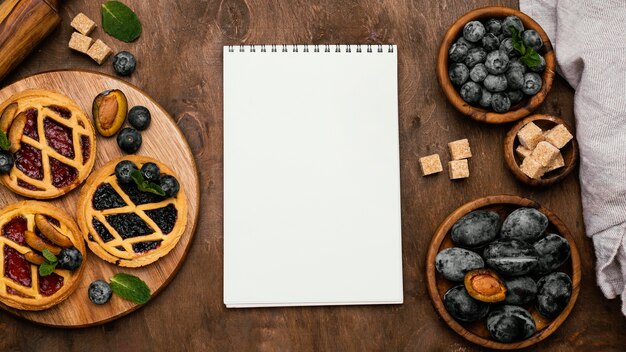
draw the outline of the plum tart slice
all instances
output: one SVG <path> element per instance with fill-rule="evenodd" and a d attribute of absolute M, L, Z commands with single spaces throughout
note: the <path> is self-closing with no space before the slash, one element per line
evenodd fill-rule
<path fill-rule="evenodd" d="M 97 170 L 89 177 L 81 191 L 77 207 L 77 220 L 89 247 L 96 255 L 108 262 L 124 267 L 141 267 L 154 262 L 171 251 L 178 242 L 187 225 L 187 200 L 184 190 L 178 186 L 178 181 L 173 181 L 176 185 L 175 192 L 171 192 L 171 181 L 179 179 L 170 168 L 158 161 L 148 157 L 132 155 L 110 161 Z M 146 164 L 159 169 L 161 182 L 166 192 L 163 196 L 143 190 L 127 174 L 125 179 L 121 180 L 116 169 L 117 164 L 126 164 L 138 172 Z M 158 184 L 160 180 L 154 179 L 154 183 Z"/>
<path fill-rule="evenodd" d="M 0 210 L 0 253 L 2 257 L 0 264 L 0 302 L 14 308 L 24 310 L 41 310 L 49 308 L 61 302 L 69 296 L 76 288 L 85 266 L 86 247 L 75 222 L 61 209 L 49 204 L 37 201 L 21 201 Z M 46 261 L 43 252 L 45 248 L 59 257 L 63 251 L 74 251 L 79 259 L 71 269 L 58 265 L 48 275 L 42 275 L 39 270 L 40 265 Z"/>
<path fill-rule="evenodd" d="M 87 178 L 94 165 L 96 144 L 93 126 L 88 117 L 74 101 L 60 93 L 43 89 L 29 89 L 15 94 L 0 105 L 0 129 L 6 134 L 11 144 L 10 150 L 15 161 L 10 172 L 1 176 L 0 180 L 11 190 L 21 195 L 38 199 L 48 199 L 60 196 L 75 188 Z"/>

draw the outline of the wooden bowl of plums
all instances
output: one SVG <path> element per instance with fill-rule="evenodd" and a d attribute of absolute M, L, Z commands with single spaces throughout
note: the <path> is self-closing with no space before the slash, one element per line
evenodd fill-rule
<path fill-rule="evenodd" d="M 520 11 L 505 7 L 493 6 L 473 10 L 459 18 L 447 31 L 440 45 L 437 63 L 437 72 L 438 80 L 449 102 L 459 111 L 475 120 L 490 123 L 505 123 L 514 121 L 526 116 L 536 109 L 544 100 L 551 88 L 555 72 L 555 55 L 548 36 L 538 23 Z"/>
<path fill-rule="evenodd" d="M 429 248 L 426 265 L 428 290 L 435 308 L 444 321 L 456 332 L 469 341 L 488 348 L 507 350 L 528 347 L 548 337 L 562 324 L 572 310 L 578 296 L 581 277 L 579 254 L 570 231 L 556 215 L 534 201 L 516 196 L 506 195 L 495 195 L 478 199 L 461 206 L 446 218 L 435 233 Z"/>

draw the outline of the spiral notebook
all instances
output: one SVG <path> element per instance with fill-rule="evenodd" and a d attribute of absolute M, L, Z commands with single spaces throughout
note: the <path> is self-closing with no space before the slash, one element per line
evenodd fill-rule
<path fill-rule="evenodd" d="M 224 47 L 224 300 L 227 307 L 253 307 L 315 305 L 398 304 L 403 302 L 397 82 L 397 47 L 390 45 L 259 45 Z"/>

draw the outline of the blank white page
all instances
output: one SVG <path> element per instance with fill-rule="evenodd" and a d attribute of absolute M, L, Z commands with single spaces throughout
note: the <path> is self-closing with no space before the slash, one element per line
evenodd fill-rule
<path fill-rule="evenodd" d="M 397 51 L 395 46 L 324 46 L 297 46 L 265 46 L 224 47 L 224 303 L 229 307 L 403 303 L 397 85 Z"/>

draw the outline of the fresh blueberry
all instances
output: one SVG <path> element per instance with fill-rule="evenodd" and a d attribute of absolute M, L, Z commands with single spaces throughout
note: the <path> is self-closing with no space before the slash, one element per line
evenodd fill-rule
<path fill-rule="evenodd" d="M 506 94 L 510 101 L 512 106 L 516 105 L 518 103 L 524 98 L 524 93 L 519 90 L 510 90 L 506 92 Z"/>
<path fill-rule="evenodd" d="M 540 91 L 542 84 L 542 80 L 540 75 L 536 73 L 531 72 L 524 75 L 524 83 L 522 88 L 521 88 L 523 93 L 529 95 L 533 95 Z"/>
<path fill-rule="evenodd" d="M 485 50 L 480 47 L 476 47 L 469 50 L 467 55 L 464 61 L 466 65 L 467 66 L 471 68 L 472 67 L 479 63 L 481 63 L 485 61 L 487 54 Z"/>
<path fill-rule="evenodd" d="M 123 183 L 124 184 L 132 182 L 131 172 L 135 170 L 138 170 L 137 166 L 131 161 L 127 160 L 122 160 L 116 165 L 115 170 L 115 174 L 117 179 L 119 183 Z"/>
<path fill-rule="evenodd" d="M 478 103 L 482 96 L 482 89 L 480 85 L 472 81 L 468 81 L 461 87 L 460 92 L 462 99 L 466 102 L 471 104 Z"/>
<path fill-rule="evenodd" d="M 511 37 L 512 34 L 510 28 L 513 27 L 519 31 L 521 34 L 524 30 L 524 27 L 520 18 L 516 16 L 507 16 L 502 22 L 502 31 L 507 37 Z"/>
<path fill-rule="evenodd" d="M 12 155 L 9 152 L 5 151 L 0 151 L 0 174 L 8 174 L 11 170 L 14 164 L 14 159 Z"/>
<path fill-rule="evenodd" d="M 481 40 L 486 33 L 486 29 L 482 23 L 478 21 L 472 21 L 467 23 L 464 27 L 463 32 L 463 37 L 470 42 L 475 43 Z"/>
<path fill-rule="evenodd" d="M 501 34 L 502 32 L 502 24 L 501 20 L 493 18 L 488 20 L 485 24 L 486 29 L 488 33 L 491 33 L 497 36 Z"/>
<path fill-rule="evenodd" d="M 508 83 L 508 88 L 517 90 L 522 88 L 524 84 L 524 71 L 523 71 L 516 66 L 511 68 L 507 71 L 505 75 L 507 79 Z"/>
<path fill-rule="evenodd" d="M 506 38 L 502 41 L 501 41 L 499 50 L 503 52 L 510 58 L 517 56 L 517 51 L 514 49 L 512 39 L 510 38 Z"/>
<path fill-rule="evenodd" d="M 150 162 L 144 164 L 141 168 L 141 172 L 144 178 L 145 179 L 152 182 L 156 182 L 160 177 L 160 170 L 158 166 L 154 163 Z"/>
<path fill-rule="evenodd" d="M 465 64 L 461 63 L 453 63 L 449 68 L 449 77 L 451 82 L 456 85 L 461 85 L 466 82 L 469 76 L 469 70 Z"/>
<path fill-rule="evenodd" d="M 491 92 L 501 92 L 506 90 L 508 85 L 506 77 L 503 75 L 495 75 L 489 74 L 485 79 L 483 83 L 485 88 Z"/>
<path fill-rule="evenodd" d="M 483 88 L 482 90 L 482 94 L 481 98 L 479 102 L 479 105 L 483 107 L 488 108 L 491 106 L 492 98 L 492 93 L 488 91 L 489 90 Z"/>
<path fill-rule="evenodd" d="M 57 257 L 58 263 L 58 267 L 62 269 L 73 270 L 77 269 L 81 265 L 83 258 L 81 252 L 73 247 L 68 248 L 63 248 Z"/>
<path fill-rule="evenodd" d="M 539 54 L 540 62 L 537 66 L 531 67 L 530 68 L 531 71 L 539 73 L 545 70 L 546 64 L 545 58 Z"/>
<path fill-rule="evenodd" d="M 112 295 L 113 291 L 108 283 L 102 280 L 96 280 L 89 285 L 88 292 L 88 296 L 92 303 L 100 305 L 107 303 L 110 299 Z"/>
<path fill-rule="evenodd" d="M 464 43 L 459 43 L 459 41 L 453 43 L 450 48 L 448 54 L 449 52 L 449 57 L 451 61 L 456 62 L 463 62 L 470 48 L 469 46 Z"/>
<path fill-rule="evenodd" d="M 140 132 L 133 128 L 128 127 L 123 129 L 119 132 L 117 138 L 117 142 L 119 147 L 125 152 L 129 154 L 133 154 L 137 152 L 141 146 L 142 142 L 142 138 Z"/>
<path fill-rule="evenodd" d="M 160 186 L 165 193 L 167 197 L 174 197 L 178 192 L 180 188 L 180 186 L 176 178 L 170 175 L 162 175 L 160 178 L 160 183 L 159 181 Z"/>
<path fill-rule="evenodd" d="M 503 52 L 499 50 L 496 50 L 491 52 L 486 56 L 485 65 L 489 73 L 496 75 L 503 74 L 507 70 L 509 63 L 509 57 Z"/>
<path fill-rule="evenodd" d="M 150 112 L 146 107 L 142 106 L 133 106 L 128 113 L 128 120 L 131 125 L 137 130 L 142 131 L 148 128 L 150 124 L 151 120 L 151 116 Z"/>
<path fill-rule="evenodd" d="M 525 30 L 522 34 L 522 40 L 525 45 L 533 49 L 537 52 L 543 47 L 543 42 L 540 36 L 535 30 L 529 29 L 530 30 Z"/>
<path fill-rule="evenodd" d="M 472 68 L 469 73 L 469 76 L 471 80 L 477 83 L 481 83 L 485 78 L 488 74 L 488 71 L 485 65 L 486 64 L 479 63 Z"/>
<path fill-rule="evenodd" d="M 133 54 L 127 51 L 122 51 L 118 53 L 113 57 L 113 67 L 115 71 L 118 75 L 124 76 L 128 76 L 132 74 L 136 67 L 136 60 Z"/>
<path fill-rule="evenodd" d="M 507 112 L 510 108 L 511 106 L 511 102 L 507 95 L 503 93 L 494 93 L 492 96 L 491 106 L 494 111 L 498 113 L 503 113 Z"/>
<path fill-rule="evenodd" d="M 482 39 L 482 45 L 485 50 L 490 52 L 496 50 L 498 50 L 500 45 L 500 41 L 496 35 L 492 33 L 487 33 Z"/>
<path fill-rule="evenodd" d="M 526 73 L 527 67 L 521 60 L 521 58 L 517 57 L 513 57 L 515 58 L 510 58 L 509 65 L 509 70 L 516 69 L 518 69 L 522 71 L 522 73 Z"/>

